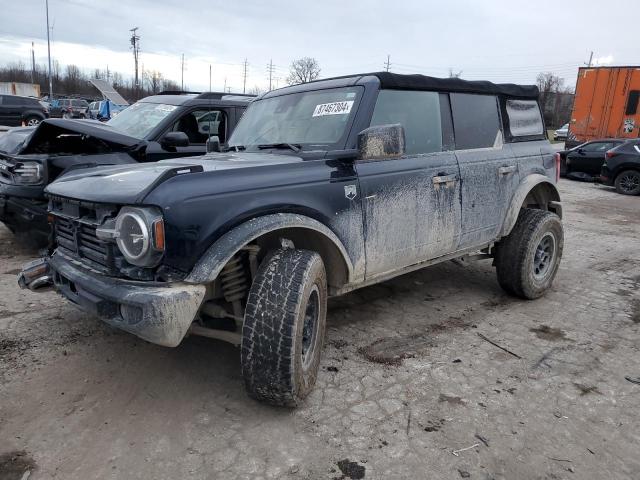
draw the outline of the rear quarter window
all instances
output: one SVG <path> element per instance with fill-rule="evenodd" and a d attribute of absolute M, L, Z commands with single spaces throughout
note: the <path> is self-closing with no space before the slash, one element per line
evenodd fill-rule
<path fill-rule="evenodd" d="M 485 95 L 458 93 L 450 93 L 455 136 L 455 145 L 457 150 L 495 147 L 500 145 L 502 140 L 497 99 L 494 95 Z"/>
<path fill-rule="evenodd" d="M 517 137 L 522 137 L 539 135 L 543 134 L 544 127 L 541 113 L 537 101 L 533 100 L 526 100 L 508 99 L 506 102 L 506 110 L 509 122 L 509 130 L 512 136 Z"/>

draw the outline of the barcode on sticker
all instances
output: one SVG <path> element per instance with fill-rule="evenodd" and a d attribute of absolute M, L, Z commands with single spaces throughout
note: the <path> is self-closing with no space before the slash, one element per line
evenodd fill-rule
<path fill-rule="evenodd" d="M 313 113 L 313 117 L 328 115 L 335 115 L 346 114 L 350 113 L 351 109 L 353 105 L 354 101 L 342 101 L 340 102 L 334 102 L 322 104 L 317 105 Z"/>

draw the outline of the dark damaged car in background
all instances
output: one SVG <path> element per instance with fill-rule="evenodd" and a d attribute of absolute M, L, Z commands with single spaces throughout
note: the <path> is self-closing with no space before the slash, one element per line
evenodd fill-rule
<path fill-rule="evenodd" d="M 185 157 L 205 154 L 208 137 L 217 136 L 219 142 L 224 143 L 254 96 L 218 93 L 186 94 L 171 92 L 148 97 L 134 104 L 106 123 L 87 120 L 63 119 L 48 119 L 37 126 L 12 129 L 0 139 L 0 219 L 13 233 L 28 233 L 28 240 L 36 246 L 44 246 L 48 242 L 50 229 L 47 220 L 47 201 L 44 195 L 44 188 L 64 172 L 74 169 L 103 165 L 117 165 L 141 162 L 150 162 L 177 157 Z"/>

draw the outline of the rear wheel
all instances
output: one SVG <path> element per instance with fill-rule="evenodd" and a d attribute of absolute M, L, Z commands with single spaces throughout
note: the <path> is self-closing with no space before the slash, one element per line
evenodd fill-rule
<path fill-rule="evenodd" d="M 36 126 L 40 124 L 42 120 L 42 119 L 36 116 L 28 116 L 25 120 L 25 124 L 28 126 Z"/>
<path fill-rule="evenodd" d="M 251 397 L 274 405 L 285 406 L 297 406 L 311 391 L 316 381 L 325 331 L 327 296 L 326 273 L 321 257 L 315 252 L 304 250 L 280 250 L 263 261 L 256 275 L 249 293 L 243 326 L 241 356 L 242 370 L 246 388 Z"/>
<path fill-rule="evenodd" d="M 640 172 L 633 170 L 626 170 L 617 175 L 615 182 L 615 187 L 618 193 L 626 195 L 640 195 Z"/>
<path fill-rule="evenodd" d="M 515 226 L 509 235 L 500 241 L 496 247 L 495 264 L 499 283 L 506 292 L 519 297 L 529 299 L 540 298 L 550 287 L 555 277 L 563 251 L 563 229 L 562 224 L 558 216 L 550 212 L 536 209 L 522 209 Z"/>

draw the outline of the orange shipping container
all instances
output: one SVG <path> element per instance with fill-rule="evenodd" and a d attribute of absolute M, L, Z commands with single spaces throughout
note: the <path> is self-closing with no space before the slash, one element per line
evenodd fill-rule
<path fill-rule="evenodd" d="M 571 117 L 566 145 L 569 148 L 590 140 L 602 138 L 640 138 L 640 67 L 634 66 L 625 67 L 583 67 L 579 68 L 573 109 Z"/>

